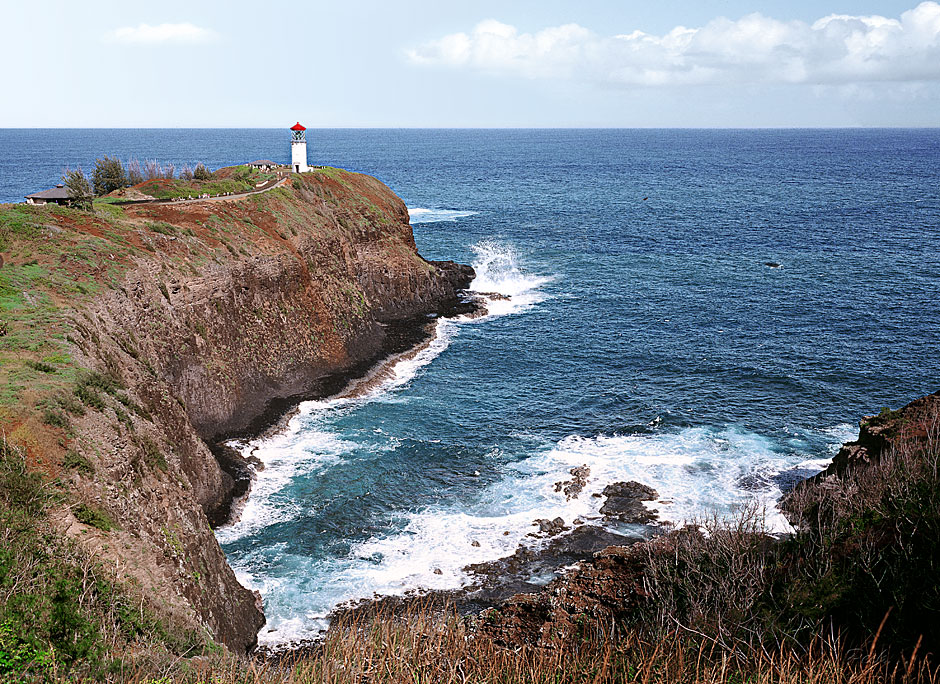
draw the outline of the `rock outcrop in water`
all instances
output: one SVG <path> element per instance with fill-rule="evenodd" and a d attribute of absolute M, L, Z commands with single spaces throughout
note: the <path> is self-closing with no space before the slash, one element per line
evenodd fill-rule
<path fill-rule="evenodd" d="M 80 509 L 100 511 L 115 524 L 111 529 L 80 521 L 74 504 L 52 512 L 58 527 L 125 577 L 132 578 L 152 600 L 153 608 L 174 623 L 204 629 L 237 653 L 250 649 L 264 620 L 258 596 L 242 586 L 227 563 L 206 518 L 223 519 L 232 495 L 240 492 L 236 459 L 222 453 L 223 468 L 206 443 L 256 427 L 300 398 L 331 393 L 387 353 L 403 350 L 426 335 L 427 314 L 448 312 L 461 305 L 459 293 L 473 278 L 473 269 L 451 262 L 428 262 L 418 254 L 404 203 L 377 179 L 333 168 L 294 177 L 287 186 L 237 201 L 102 208 L 98 217 L 66 209 L 8 207 L 31 226 L 29 234 L 7 236 L 6 273 L 11 266 L 31 274 L 24 252 L 50 275 L 30 297 L 51 301 L 48 317 L 10 321 L 13 336 L 46 325 L 46 344 L 22 349 L 23 363 L 43 369 L 33 348 L 56 361 L 19 404 L 0 413 L 10 439 L 23 443 L 34 466 L 61 480 Z"/>

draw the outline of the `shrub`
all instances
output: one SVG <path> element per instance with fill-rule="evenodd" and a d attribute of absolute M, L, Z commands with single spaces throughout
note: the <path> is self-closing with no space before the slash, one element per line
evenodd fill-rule
<path fill-rule="evenodd" d="M 159 163 L 155 160 L 146 160 L 143 173 L 145 180 L 151 180 L 163 178 L 163 170 Z"/>
<path fill-rule="evenodd" d="M 90 461 L 74 449 L 70 449 L 66 454 L 63 461 L 63 466 L 68 469 L 74 470 L 88 475 L 93 474 L 94 468 Z"/>
<path fill-rule="evenodd" d="M 207 166 L 200 162 L 197 165 L 193 173 L 193 177 L 197 180 L 203 181 L 211 179 L 213 174 L 208 168 Z"/>
<path fill-rule="evenodd" d="M 147 223 L 147 227 L 153 231 L 165 235 L 175 235 L 176 231 L 176 227 L 169 223 L 160 221 L 161 222 L 151 222 Z"/>
<path fill-rule="evenodd" d="M 55 367 L 46 363 L 34 361 L 35 360 L 27 360 L 26 365 L 30 368 L 39 372 L 48 373 L 55 373 L 56 369 Z"/>
<path fill-rule="evenodd" d="M 67 415 L 60 411 L 48 407 L 44 412 L 43 417 L 43 423 L 54 427 L 63 428 L 68 428 L 70 423 Z"/>
<path fill-rule="evenodd" d="M 27 467 L 24 455 L 20 449 L 10 445 L 3 436 L 0 440 L 0 503 L 5 508 L 17 510 L 24 512 L 28 515 L 36 515 L 45 507 L 46 498 L 41 477 L 37 474 L 29 471 Z"/>
<path fill-rule="evenodd" d="M 144 178 L 139 160 L 135 158 L 127 162 L 127 180 L 130 185 L 136 185 L 143 182 Z"/>
<path fill-rule="evenodd" d="M 87 210 L 91 208 L 92 204 L 93 195 L 91 186 L 81 167 L 74 170 L 67 169 L 62 178 L 64 184 L 71 192 L 71 203 L 80 209 Z"/>
<path fill-rule="evenodd" d="M 95 167 L 92 175 L 92 179 L 94 186 L 95 194 L 101 196 L 122 188 L 128 185 L 127 179 L 124 168 L 120 160 L 115 157 L 104 156 L 106 157 L 96 159 Z"/>
<path fill-rule="evenodd" d="M 187 164 L 182 167 L 180 171 L 180 180 L 192 181 L 194 177 L 194 173 L 192 168 Z"/>
<path fill-rule="evenodd" d="M 165 472 L 168 468 L 168 464 L 164 455 L 155 442 L 149 436 L 143 435 L 138 438 L 137 442 L 143 455 L 145 463 L 152 469 L 159 469 Z"/>
<path fill-rule="evenodd" d="M 74 394 L 87 406 L 102 412 L 107 406 L 99 392 L 114 395 L 123 387 L 112 375 L 89 371 L 80 376 L 75 387 Z"/>
<path fill-rule="evenodd" d="M 77 520 L 82 523 L 96 528 L 106 532 L 114 529 L 114 524 L 109 516 L 105 512 L 101 510 L 83 503 L 79 503 L 74 507 L 73 512 Z"/>

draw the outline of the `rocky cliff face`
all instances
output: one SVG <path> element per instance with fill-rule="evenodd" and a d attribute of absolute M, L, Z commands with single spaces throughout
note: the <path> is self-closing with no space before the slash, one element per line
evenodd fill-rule
<path fill-rule="evenodd" d="M 238 583 L 212 533 L 205 513 L 217 510 L 231 493 L 232 482 L 205 443 L 247 428 L 269 405 L 335 388 L 337 376 L 360 369 L 384 354 L 393 332 L 451 306 L 473 276 L 472 269 L 449 262 L 428 262 L 418 255 L 404 203 L 374 178 L 328 169 L 294 176 L 286 186 L 245 199 L 193 204 L 142 205 L 111 210 L 109 216 L 86 219 L 74 212 L 45 213 L 46 227 L 68 238 L 55 254 L 60 269 L 68 266 L 94 283 L 58 309 L 57 330 L 69 355 L 74 383 L 47 401 L 71 407 L 76 395 L 83 405 L 71 412 L 67 433 L 46 449 L 38 442 L 31 447 L 32 457 L 66 481 L 80 505 L 61 508 L 54 516 L 62 530 L 141 585 L 158 610 L 180 624 L 201 627 L 236 652 L 250 648 L 263 621 L 258 598 Z M 89 523 L 87 510 L 103 512 L 116 526 Z M 78 246 L 94 244 L 94 258 L 83 262 Z M 68 461 L 88 463 L 88 467 L 68 467 Z"/>

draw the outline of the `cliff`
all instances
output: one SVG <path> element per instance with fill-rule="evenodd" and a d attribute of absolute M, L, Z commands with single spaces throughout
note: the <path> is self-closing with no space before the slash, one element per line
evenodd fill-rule
<path fill-rule="evenodd" d="M 156 612 L 171 623 L 206 632 L 238 653 L 250 648 L 263 621 L 258 599 L 238 583 L 213 535 L 207 516 L 223 513 L 234 484 L 206 444 L 248 428 L 264 414 L 300 398 L 337 389 L 345 375 L 361 371 L 388 351 L 421 336 L 426 315 L 453 307 L 473 276 L 472 269 L 449 262 L 428 262 L 418 255 L 404 203 L 381 183 L 367 176 L 326 168 L 291 177 L 282 187 L 241 199 L 127 206 L 96 203 L 95 215 L 59 207 L 0 206 L 0 307 L 0 422 L 9 441 L 23 447 L 29 467 L 54 483 L 63 495 L 49 515 L 56 528 L 141 590 Z"/>

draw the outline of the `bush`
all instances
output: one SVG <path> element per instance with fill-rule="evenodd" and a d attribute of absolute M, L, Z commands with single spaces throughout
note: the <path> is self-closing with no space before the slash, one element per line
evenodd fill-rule
<path fill-rule="evenodd" d="M 197 180 L 203 181 L 211 179 L 213 174 L 204 164 L 200 162 L 197 165 L 193 173 L 193 177 Z"/>
<path fill-rule="evenodd" d="M 155 160 L 148 160 L 145 162 L 143 174 L 145 180 L 166 179 L 173 179 L 175 175 L 175 167 L 172 163 L 168 163 L 164 166 Z"/>
<path fill-rule="evenodd" d="M 101 510 L 83 503 L 79 503 L 74 509 L 73 512 L 77 520 L 82 523 L 96 528 L 106 532 L 114 528 L 114 524 L 109 516 L 105 512 Z"/>
<path fill-rule="evenodd" d="M 183 166 L 180 172 L 180 180 L 192 181 L 194 177 L 194 173 L 192 168 L 188 164 Z"/>
<path fill-rule="evenodd" d="M 74 393 L 86 406 L 101 411 L 105 411 L 106 405 L 99 391 L 113 395 L 123 386 L 111 375 L 91 371 L 83 374 L 77 381 Z"/>
<path fill-rule="evenodd" d="M 137 441 L 145 462 L 151 469 L 158 469 L 164 471 L 168 470 L 168 464 L 164 455 L 155 442 L 146 435 L 142 435 Z"/>
<path fill-rule="evenodd" d="M 30 368 L 36 371 L 46 373 L 56 373 L 56 368 L 49 364 L 43 362 L 39 362 L 32 360 L 27 360 L 26 365 Z"/>
<path fill-rule="evenodd" d="M 120 160 L 115 157 L 104 156 L 106 157 L 96 159 L 95 168 L 92 174 L 92 179 L 94 186 L 95 194 L 101 196 L 122 188 L 128 185 L 127 179 L 124 168 Z"/>
<path fill-rule="evenodd" d="M 68 416 L 62 412 L 48 407 L 44 412 L 43 417 L 43 423 L 53 427 L 63 428 L 68 428 L 70 423 Z"/>
<path fill-rule="evenodd" d="M 67 169 L 62 177 L 64 185 L 71 191 L 71 203 L 81 209 L 86 210 L 90 209 L 92 205 L 93 194 L 91 186 L 80 166 L 77 170 L 71 170 Z"/>
<path fill-rule="evenodd" d="M 70 449 L 66 454 L 63 461 L 63 466 L 68 469 L 77 471 L 84 474 L 89 475 L 93 474 L 94 468 L 90 461 L 74 449 Z"/>

